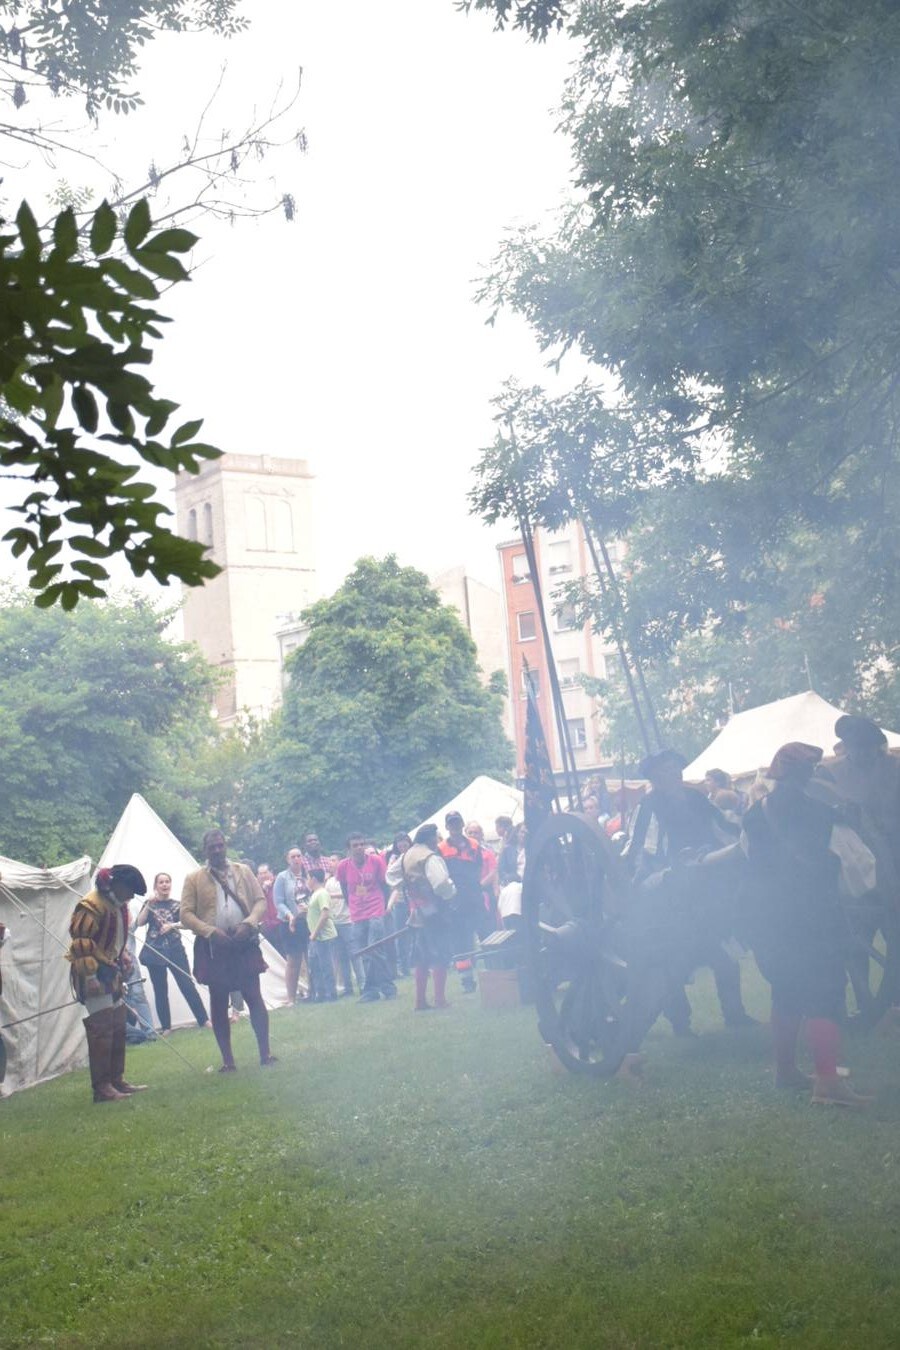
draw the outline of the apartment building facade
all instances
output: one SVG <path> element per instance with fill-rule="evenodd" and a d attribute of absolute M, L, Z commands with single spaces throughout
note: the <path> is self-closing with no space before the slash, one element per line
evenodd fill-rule
<path fill-rule="evenodd" d="M 581 524 L 576 522 L 554 533 L 539 528 L 535 533 L 535 554 L 551 647 L 562 692 L 565 716 L 579 776 L 610 766 L 613 750 L 604 743 L 605 730 L 600 701 L 583 688 L 582 675 L 603 679 L 616 672 L 616 653 L 586 625 L 576 623 L 573 606 L 559 595 L 563 583 L 592 575 L 591 559 Z M 553 710 L 551 689 L 537 594 L 521 538 L 498 545 L 510 681 L 509 733 L 516 747 L 517 774 L 524 774 L 526 704 L 529 684 L 536 697 L 554 771 L 561 772 L 563 761 Z"/>

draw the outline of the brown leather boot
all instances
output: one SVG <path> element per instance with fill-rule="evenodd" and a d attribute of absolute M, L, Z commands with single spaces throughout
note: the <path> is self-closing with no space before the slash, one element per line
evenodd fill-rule
<path fill-rule="evenodd" d="M 112 1083 L 113 1009 L 109 1008 L 93 1014 L 83 1020 L 88 1045 L 89 1063 L 94 1102 L 98 1103 L 124 1100 L 124 1094 L 116 1090 Z"/>
<path fill-rule="evenodd" d="M 121 1096 L 129 1096 L 146 1089 L 147 1085 L 132 1085 L 124 1077 L 126 1046 L 127 1012 L 124 1003 L 113 1009 L 112 1069 L 111 1078 L 113 1088 Z"/>
<path fill-rule="evenodd" d="M 811 1103 L 817 1105 L 829 1105 L 853 1109 L 863 1109 L 873 1102 L 874 1097 L 856 1093 L 842 1076 L 836 1075 L 830 1076 L 816 1076 L 814 1080 Z"/>

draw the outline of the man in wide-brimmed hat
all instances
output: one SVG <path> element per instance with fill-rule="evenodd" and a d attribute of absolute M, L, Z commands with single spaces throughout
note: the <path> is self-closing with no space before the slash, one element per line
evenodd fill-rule
<path fill-rule="evenodd" d="M 775 1082 L 782 1089 L 812 1089 L 813 1103 L 843 1107 L 862 1107 L 869 1099 L 856 1093 L 838 1072 L 841 1022 L 845 1012 L 846 956 L 846 926 L 838 891 L 839 863 L 830 847 L 834 825 L 841 822 L 841 810 L 814 797 L 806 790 L 823 753 L 819 747 L 792 741 L 779 748 L 765 774 L 774 784 L 773 790 L 751 806 L 743 818 L 743 842 L 749 868 L 753 903 L 747 913 L 757 964 L 771 987 Z M 796 1039 L 803 1023 L 814 1061 L 815 1075 L 812 1080 L 796 1066 Z"/>
<path fill-rule="evenodd" d="M 67 957 L 71 965 L 71 983 L 77 999 L 84 1005 L 87 1015 L 83 1022 L 87 1038 L 94 1103 L 119 1101 L 144 1089 L 145 1085 L 133 1085 L 125 1079 L 126 1028 L 125 981 L 131 962 L 125 951 L 128 933 L 128 903 L 134 896 L 146 893 L 146 883 L 140 871 L 129 863 L 98 869 L 93 890 L 83 897 L 75 908 L 70 925 L 71 941 Z"/>
<path fill-rule="evenodd" d="M 846 714 L 836 720 L 835 733 L 844 752 L 823 773 L 844 801 L 855 803 L 860 809 L 859 833 L 875 856 L 878 891 L 900 905 L 900 761 L 887 753 L 887 736 L 875 722 L 862 716 Z"/>

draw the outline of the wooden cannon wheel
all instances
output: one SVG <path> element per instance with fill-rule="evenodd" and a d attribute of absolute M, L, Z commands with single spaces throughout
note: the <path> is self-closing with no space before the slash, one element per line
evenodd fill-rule
<path fill-rule="evenodd" d="M 864 1029 L 873 1027 L 900 997 L 900 916 L 896 905 L 890 898 L 883 900 L 873 892 L 858 899 L 845 899 L 843 903 L 849 934 L 847 961 L 847 1007 L 850 1023 Z"/>
<path fill-rule="evenodd" d="M 529 841 L 523 888 L 522 913 L 530 978 L 537 1008 L 540 1034 L 567 1069 L 607 1078 L 617 1070 L 634 1041 L 627 966 L 616 950 L 616 913 L 627 906 L 630 889 L 620 859 L 601 830 L 579 815 L 560 813 L 551 815 Z"/>

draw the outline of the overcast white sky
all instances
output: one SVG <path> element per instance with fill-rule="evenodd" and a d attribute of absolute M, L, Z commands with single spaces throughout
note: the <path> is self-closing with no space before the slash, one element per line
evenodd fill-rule
<path fill-rule="evenodd" d="M 307 457 L 317 477 L 320 589 L 332 590 L 362 553 L 391 551 L 429 572 L 465 561 L 476 575 L 497 585 L 495 544 L 499 536 L 468 516 L 465 496 L 477 450 L 493 437 L 489 400 L 506 376 L 555 383 L 525 325 L 509 317 L 491 329 L 473 302 L 474 284 L 507 227 L 548 217 L 562 201 L 570 175 L 569 150 L 553 115 L 574 47 L 562 37 L 534 47 L 515 34 L 496 34 L 485 15 L 461 16 L 451 0 L 348 0 L 332 5 L 256 0 L 246 6 L 252 29 L 230 42 L 181 35 L 162 38 L 148 50 L 140 83 L 147 110 L 128 119 L 107 117 L 93 142 L 132 182 L 193 127 L 225 60 L 229 70 L 208 126 L 237 128 L 304 69 L 301 98 L 285 129 L 305 128 L 310 145 L 306 157 L 288 149 L 268 158 L 258 172 L 297 198 L 298 219 L 200 225 L 202 265 L 191 284 L 167 293 L 164 308 L 174 319 L 153 365 L 159 391 L 182 402 L 187 416 L 206 416 L 205 435 L 226 450 Z M 73 184 L 93 182 L 90 172 L 61 161 L 56 172 Z M 34 168 L 20 177 L 30 196 L 37 181 Z"/>

